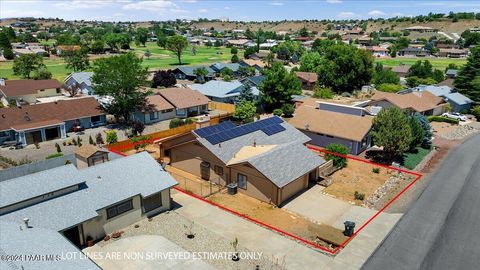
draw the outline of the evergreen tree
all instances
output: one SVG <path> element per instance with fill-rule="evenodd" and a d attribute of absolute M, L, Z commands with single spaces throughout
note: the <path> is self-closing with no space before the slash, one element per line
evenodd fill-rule
<path fill-rule="evenodd" d="M 480 101 L 480 45 L 478 45 L 472 49 L 466 63 L 460 70 L 455 78 L 454 83 L 455 88 L 461 93 L 472 99 L 476 101 Z"/>

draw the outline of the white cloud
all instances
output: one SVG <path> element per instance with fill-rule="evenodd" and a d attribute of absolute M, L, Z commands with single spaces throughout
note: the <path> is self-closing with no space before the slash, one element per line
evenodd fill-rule
<path fill-rule="evenodd" d="M 337 13 L 337 17 L 341 19 L 351 19 L 360 17 L 355 13 L 353 12 L 342 12 L 338 14 Z"/>
<path fill-rule="evenodd" d="M 202 8 L 204 9 L 199 9 L 198 12 L 201 13 L 207 13 L 208 11 L 208 9 Z"/>
<path fill-rule="evenodd" d="M 334 4 L 339 4 L 343 2 L 342 0 L 326 0 L 327 3 Z"/>
<path fill-rule="evenodd" d="M 104 1 L 86 0 L 76 0 L 72 1 L 68 1 L 58 2 L 54 4 L 53 3 L 53 7 L 65 10 L 86 9 L 91 9 L 104 8 L 115 3 L 116 2 L 128 2 L 126 1 L 114 1 L 108 0 Z"/>
<path fill-rule="evenodd" d="M 225 6 L 224 9 L 225 10 L 230 10 L 231 8 L 229 6 Z"/>
<path fill-rule="evenodd" d="M 122 7 L 125 10 L 144 10 L 149 11 L 164 12 L 168 10 L 178 9 L 177 5 L 170 1 L 167 1 L 164 0 L 160 1 L 144 1 L 134 2 L 127 4 Z"/>
<path fill-rule="evenodd" d="M 373 17 L 379 17 L 387 15 L 385 12 L 378 10 L 372 10 L 367 14 Z"/>
<path fill-rule="evenodd" d="M 271 4 L 269 5 L 278 6 L 282 6 L 285 4 L 281 2 L 272 2 L 268 4 Z"/>

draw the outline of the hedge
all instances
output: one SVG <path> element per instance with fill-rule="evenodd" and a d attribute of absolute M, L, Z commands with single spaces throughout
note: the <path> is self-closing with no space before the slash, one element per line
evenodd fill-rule
<path fill-rule="evenodd" d="M 428 119 L 429 122 L 444 122 L 452 124 L 456 124 L 457 126 L 459 123 L 459 121 L 460 120 L 451 118 L 439 116 L 429 116 Z"/>

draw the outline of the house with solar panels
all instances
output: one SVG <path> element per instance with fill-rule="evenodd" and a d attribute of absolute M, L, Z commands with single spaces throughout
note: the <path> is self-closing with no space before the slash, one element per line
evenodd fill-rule
<path fill-rule="evenodd" d="M 275 116 L 248 124 L 237 126 L 229 121 L 195 130 L 190 133 L 160 141 L 159 145 L 162 157 L 168 157 L 170 165 L 199 177 L 207 181 L 211 181 L 224 186 L 235 183 L 239 192 L 263 201 L 279 206 L 294 195 L 306 189 L 310 180 L 316 180 L 321 173 L 325 161 L 303 145 L 311 139 L 278 117 Z"/>

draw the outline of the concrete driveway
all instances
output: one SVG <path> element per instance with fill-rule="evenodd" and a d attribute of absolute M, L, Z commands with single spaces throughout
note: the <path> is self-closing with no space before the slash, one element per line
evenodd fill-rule
<path fill-rule="evenodd" d="M 156 235 L 142 235 L 119 239 L 116 241 L 112 241 L 108 244 L 102 247 L 98 245 L 84 249 L 83 252 L 89 255 L 90 258 L 103 269 L 107 270 L 138 269 L 151 270 L 181 269 L 213 270 L 215 268 L 199 259 L 176 259 L 160 257 L 160 254 L 168 257 L 168 252 L 176 253 L 181 255 L 186 254 L 192 254 L 187 252 L 179 246 L 162 236 Z M 141 259 L 139 256 L 145 256 Z"/>

